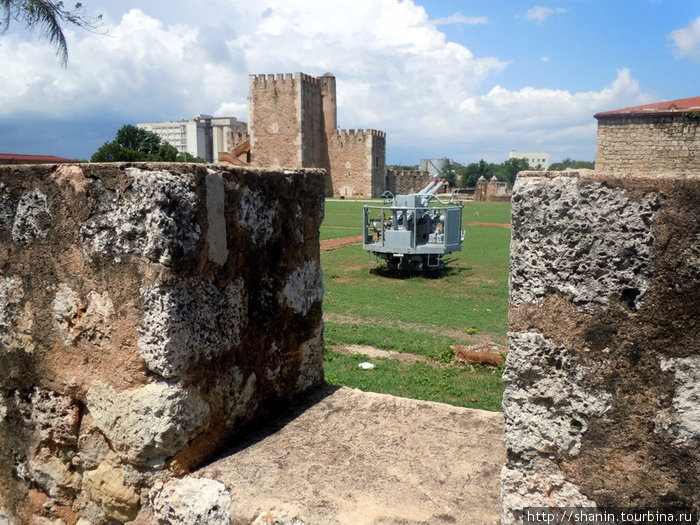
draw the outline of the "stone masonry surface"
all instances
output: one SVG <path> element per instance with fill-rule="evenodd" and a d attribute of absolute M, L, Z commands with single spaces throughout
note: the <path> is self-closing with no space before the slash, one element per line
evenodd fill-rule
<path fill-rule="evenodd" d="M 112 524 L 117 523 L 227 523 L 230 497 L 225 486 L 214 480 L 174 480 L 218 452 L 223 444 L 245 425 L 322 382 L 323 338 L 318 232 L 323 215 L 324 173 L 313 169 L 286 172 L 188 164 L 110 164 L 9 166 L 0 168 L 0 465 L 0 523 Z"/>
<path fill-rule="evenodd" d="M 596 160 L 595 169 L 618 173 L 687 173 L 700 171 L 700 122 L 698 113 L 684 114 L 680 112 L 674 115 L 621 115 L 604 116 L 598 117 Z"/>
<path fill-rule="evenodd" d="M 503 525 L 521 523 L 523 508 L 547 506 L 672 507 L 700 507 L 700 419 L 697 406 L 700 399 L 700 323 L 696 317 L 700 307 L 700 178 L 697 174 L 641 175 L 630 173 L 623 176 L 597 170 L 576 172 L 524 172 L 518 175 L 513 194 L 509 326 L 510 349 L 504 374 L 505 443 L 509 455 L 501 474 Z"/>

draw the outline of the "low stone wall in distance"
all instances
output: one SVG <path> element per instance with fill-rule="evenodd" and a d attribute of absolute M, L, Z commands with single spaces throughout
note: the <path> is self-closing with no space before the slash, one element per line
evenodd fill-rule
<path fill-rule="evenodd" d="M 597 171 L 573 172 L 523 172 L 517 177 L 512 200 L 512 221 L 509 336 L 510 348 L 504 375 L 505 444 L 509 455 L 501 476 L 504 525 L 522 523 L 522 510 L 527 507 L 682 507 L 700 509 L 700 310 L 700 176 L 696 174 L 623 176 Z"/>
<path fill-rule="evenodd" d="M 152 492 L 160 479 L 186 472 L 214 454 L 241 425 L 265 414 L 267 409 L 323 382 L 322 290 L 318 235 L 323 214 L 324 172 L 313 170 L 286 172 L 188 164 L 81 164 L 0 167 L 0 523 L 33 523 L 38 518 L 98 524 L 130 521 L 150 514 L 164 496 Z"/>

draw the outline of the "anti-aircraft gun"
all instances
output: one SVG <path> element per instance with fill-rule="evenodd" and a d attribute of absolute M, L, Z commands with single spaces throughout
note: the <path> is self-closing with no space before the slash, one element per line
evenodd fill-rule
<path fill-rule="evenodd" d="M 422 271 L 434 271 L 444 268 L 443 256 L 452 252 L 461 250 L 465 231 L 461 228 L 463 204 L 456 202 L 444 202 L 437 197 L 437 192 L 446 182 L 435 179 L 417 193 L 393 196 L 389 191 L 384 194 L 385 200 L 384 205 L 364 205 L 363 242 L 363 249 L 378 258 L 384 259 L 390 269 Z"/>

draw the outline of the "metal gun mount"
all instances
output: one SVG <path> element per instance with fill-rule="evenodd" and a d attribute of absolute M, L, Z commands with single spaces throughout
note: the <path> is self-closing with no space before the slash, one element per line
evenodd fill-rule
<path fill-rule="evenodd" d="M 437 192 L 446 182 L 436 179 L 417 193 L 393 196 L 389 191 L 383 195 L 386 199 L 384 205 L 364 205 L 363 248 L 378 259 L 385 259 L 389 269 L 423 271 L 432 271 L 444 268 L 443 256 L 452 252 L 461 250 L 465 231 L 461 228 L 463 204 L 456 202 L 444 202 L 437 197 Z"/>

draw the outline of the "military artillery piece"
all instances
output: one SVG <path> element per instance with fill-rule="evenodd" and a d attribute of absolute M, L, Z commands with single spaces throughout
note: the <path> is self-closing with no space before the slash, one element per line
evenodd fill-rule
<path fill-rule="evenodd" d="M 437 197 L 437 192 L 446 182 L 436 179 L 418 192 L 395 196 L 388 192 L 383 195 L 386 199 L 384 205 L 364 205 L 363 248 L 377 258 L 385 259 L 388 267 L 395 270 L 434 271 L 444 268 L 443 256 L 452 252 L 461 250 L 465 232 L 461 228 L 463 204 L 459 203 L 444 202 Z"/>

